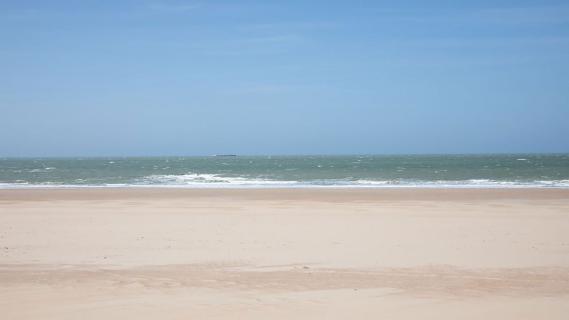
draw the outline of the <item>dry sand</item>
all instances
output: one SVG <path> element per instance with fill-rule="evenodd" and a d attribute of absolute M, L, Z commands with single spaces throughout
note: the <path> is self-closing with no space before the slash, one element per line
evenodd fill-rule
<path fill-rule="evenodd" d="M 286 190 L 153 189 L 0 190 L 0 319 L 444 319 L 567 319 L 569 315 L 569 190 L 521 189 L 476 190 L 446 189 L 290 189 Z"/>

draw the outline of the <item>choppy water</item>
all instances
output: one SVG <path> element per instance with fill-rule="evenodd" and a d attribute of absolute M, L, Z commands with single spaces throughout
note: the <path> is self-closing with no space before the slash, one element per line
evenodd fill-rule
<path fill-rule="evenodd" d="M 131 186 L 210 187 L 412 187 L 546 187 L 569 188 L 569 154 L 541 154 L 527 155 L 518 154 L 514 155 L 415 155 L 377 156 L 371 155 L 349 156 L 248 156 L 226 157 L 167 157 L 137 158 L 74 158 L 0 159 L 0 188 L 90 186 L 94 187 Z"/>

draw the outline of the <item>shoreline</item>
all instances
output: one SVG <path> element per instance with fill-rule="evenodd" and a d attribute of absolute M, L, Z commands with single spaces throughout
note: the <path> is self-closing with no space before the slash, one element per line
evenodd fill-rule
<path fill-rule="evenodd" d="M 528 200 L 551 199 L 569 200 L 569 188 L 424 188 L 420 187 L 400 188 L 272 188 L 198 188 L 114 187 L 109 188 L 103 187 L 101 188 L 40 188 L 0 189 L 0 200 L 28 200 L 41 199 L 46 200 L 55 199 L 66 200 L 88 198 L 114 199 L 140 197 L 155 199 L 172 197 L 176 198 L 212 196 L 223 196 L 241 197 L 245 199 L 280 199 L 331 200 L 336 201 L 353 199 L 358 200 L 443 200 L 447 201 L 475 199 L 479 200 L 492 199 L 524 199 Z M 330 194 L 336 198 L 329 198 Z"/>
<path fill-rule="evenodd" d="M 569 180 L 563 180 L 563 184 L 517 184 L 513 182 L 490 184 L 405 184 L 333 184 L 329 185 L 317 184 L 290 184 L 286 183 L 266 184 L 190 184 L 186 185 L 168 184 L 161 185 L 157 184 L 153 185 L 121 184 L 97 185 L 93 185 L 35 184 L 0 183 L 0 190 L 29 189 L 103 189 L 107 188 L 112 189 L 132 188 L 137 189 L 244 189 L 347 189 L 569 189 Z"/>

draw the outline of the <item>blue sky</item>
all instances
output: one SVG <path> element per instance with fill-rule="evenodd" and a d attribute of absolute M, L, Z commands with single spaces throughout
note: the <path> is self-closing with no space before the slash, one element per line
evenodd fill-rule
<path fill-rule="evenodd" d="M 131 1 L 29 1 L 0 1 L 0 156 L 200 155 L 218 153 L 263 154 L 447 153 L 510 152 L 569 152 L 569 4 L 565 1 Z"/>

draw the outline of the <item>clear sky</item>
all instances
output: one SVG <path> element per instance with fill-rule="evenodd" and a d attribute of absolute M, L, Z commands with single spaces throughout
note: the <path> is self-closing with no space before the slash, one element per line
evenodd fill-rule
<path fill-rule="evenodd" d="M 569 3 L 565 1 L 185 1 L 51 1 L 1 0 L 0 5 L 0 156 L 204 155 L 218 153 L 257 154 L 454 153 L 501 152 L 569 152 Z"/>

